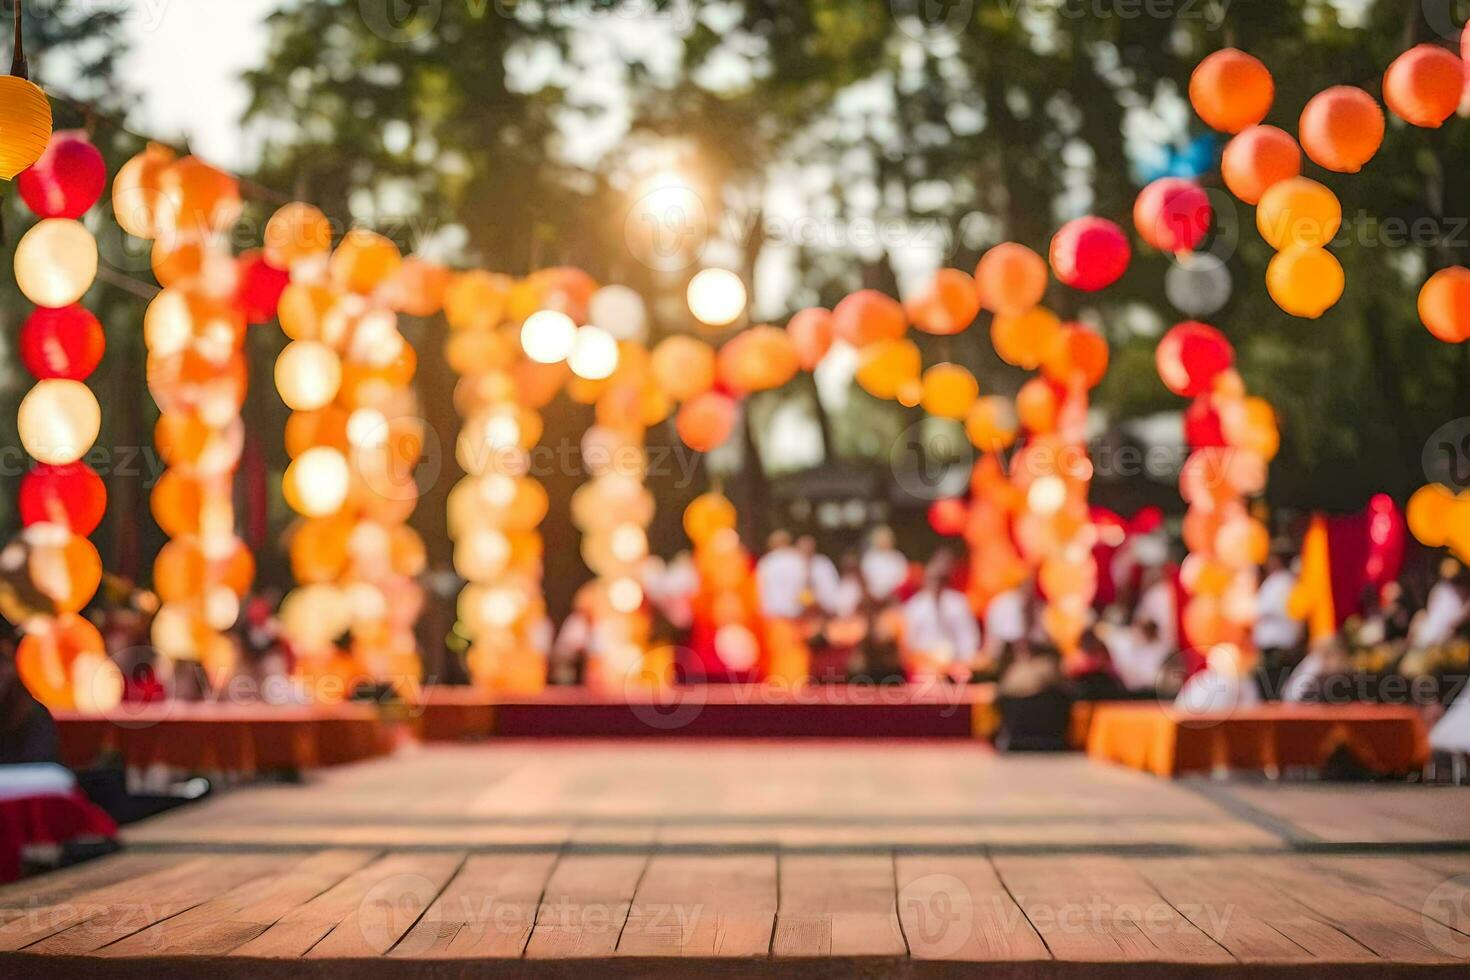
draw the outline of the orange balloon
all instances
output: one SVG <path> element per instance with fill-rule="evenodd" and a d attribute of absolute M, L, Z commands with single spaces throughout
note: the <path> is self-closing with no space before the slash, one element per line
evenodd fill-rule
<path fill-rule="evenodd" d="M 773 326 L 764 325 L 751 328 L 735 336 L 722 347 L 717 357 L 717 371 L 720 382 L 732 392 L 745 393 L 769 390 L 782 386 L 792 379 L 800 368 L 800 360 L 795 345 L 787 332 Z"/>
<path fill-rule="evenodd" d="M 1341 298 L 1345 285 L 1344 272 L 1338 260 L 1326 249 L 1303 246 L 1294 246 L 1276 254 L 1268 265 L 1267 276 L 1268 291 L 1281 309 L 1294 316 L 1311 319 L 1319 317 L 1334 305 Z"/>
<path fill-rule="evenodd" d="M 445 358 L 452 370 L 462 377 L 483 375 L 493 371 L 504 371 L 518 363 L 519 346 L 514 339 L 501 332 L 488 328 L 451 331 L 445 345 Z"/>
<path fill-rule="evenodd" d="M 1422 286 L 1418 299 L 1418 310 L 1421 321 L 1436 338 L 1447 343 L 1460 343 L 1470 338 L 1470 270 L 1457 266 L 1436 271 Z"/>
<path fill-rule="evenodd" d="M 697 452 L 708 452 L 723 444 L 731 435 L 737 422 L 739 409 L 732 399 L 720 393 L 707 391 L 685 403 L 676 416 L 676 428 L 681 438 L 689 448 Z"/>
<path fill-rule="evenodd" d="M 93 598 L 101 582 L 102 568 L 101 558 L 96 548 L 87 538 L 69 533 L 52 525 L 33 525 L 26 531 L 29 537 L 35 529 L 62 530 L 61 536 L 35 534 L 36 539 L 29 553 L 28 568 L 31 580 L 38 591 L 51 600 L 55 613 L 77 613 Z"/>
<path fill-rule="evenodd" d="M 1371 95 L 1359 88 L 1348 86 L 1334 86 L 1315 95 L 1304 108 L 1299 123 L 1299 135 L 1302 147 L 1310 159 L 1329 170 L 1346 173 L 1357 173 L 1377 152 L 1382 142 L 1385 130 L 1384 113 Z"/>
<path fill-rule="evenodd" d="M 797 350 L 802 370 L 812 371 L 827 353 L 833 340 L 832 314 L 824 308 L 809 308 L 796 313 L 788 323 L 786 328 Z"/>
<path fill-rule="evenodd" d="M 859 385 L 876 398 L 895 399 L 906 385 L 918 382 L 922 369 L 922 356 L 917 346 L 911 341 L 904 339 L 895 339 L 878 342 L 861 351 L 855 377 Z"/>
<path fill-rule="evenodd" d="M 338 245 L 330 260 L 330 269 L 333 281 L 345 289 L 362 294 L 372 293 L 396 274 L 403 260 L 398 246 L 381 234 L 359 228 L 349 231 Z"/>
<path fill-rule="evenodd" d="M 1416 539 L 1426 546 L 1433 548 L 1442 547 L 1447 543 L 1451 513 L 1459 504 L 1454 493 L 1442 485 L 1430 484 L 1421 488 L 1411 496 L 1406 507 L 1406 519 L 1409 529 Z"/>
<path fill-rule="evenodd" d="M 405 259 L 388 285 L 390 305 L 396 310 L 410 316 L 424 318 L 435 315 L 442 307 L 450 275 L 449 270 L 442 266 L 416 257 L 410 257 Z"/>
<path fill-rule="evenodd" d="M 1018 420 L 1014 405 L 1010 400 L 1000 396 L 987 396 L 977 400 L 971 408 L 965 420 L 966 433 L 974 446 L 982 452 L 991 453 L 1002 451 L 1014 443 L 1018 432 Z"/>
<path fill-rule="evenodd" d="M 1274 126 L 1258 125 L 1247 128 L 1231 139 L 1223 151 L 1221 163 L 1222 176 L 1229 190 L 1244 203 L 1256 205 L 1269 188 L 1280 182 L 1298 176 L 1301 169 L 1301 150 L 1291 135 Z"/>
<path fill-rule="evenodd" d="M 279 208 L 267 223 L 263 238 L 263 249 L 267 261 L 276 268 L 289 270 L 296 264 L 316 258 L 325 257 L 332 247 L 332 227 L 326 216 L 315 206 L 300 202 L 294 202 Z"/>
<path fill-rule="evenodd" d="M 903 338 L 907 330 L 907 319 L 902 306 L 894 299 L 876 290 L 864 289 L 846 296 L 834 309 L 832 324 L 835 336 L 860 349 L 885 340 L 897 340 Z"/>
<path fill-rule="evenodd" d="M 1215 129 L 1236 134 L 1260 122 L 1270 110 L 1275 95 L 1274 82 L 1268 69 L 1255 57 L 1233 48 L 1226 48 L 1212 53 L 1201 61 L 1192 73 L 1189 85 L 1189 98 L 1196 112 L 1205 123 Z"/>
<path fill-rule="evenodd" d="M 1270 532 L 1262 522 L 1253 518 L 1242 516 L 1223 523 L 1215 539 L 1215 550 L 1221 561 L 1234 568 L 1246 568 L 1262 564 L 1266 561 L 1270 548 Z"/>
<path fill-rule="evenodd" d="M 1420 44 L 1405 52 L 1393 61 L 1384 76 L 1383 88 L 1384 100 L 1390 110 L 1410 124 L 1425 128 L 1439 128 L 1458 108 L 1466 85 L 1465 68 L 1460 58 L 1441 47 L 1431 44 Z"/>
<path fill-rule="evenodd" d="M 278 310 L 278 316 L 283 331 L 289 338 L 299 340 L 327 340 L 324 333 L 328 317 L 341 301 L 341 294 L 327 287 L 303 283 L 290 283 L 282 294 Z"/>
<path fill-rule="evenodd" d="M 959 420 L 965 418 L 975 403 L 979 393 L 978 383 L 971 372 L 962 366 L 950 363 L 940 363 L 926 370 L 922 379 L 922 407 L 931 415 Z"/>
<path fill-rule="evenodd" d="M 206 577 L 208 562 L 194 538 L 174 538 L 164 545 L 155 559 L 153 568 L 154 588 L 162 602 L 166 603 L 195 601 L 202 597 L 207 584 Z"/>
<path fill-rule="evenodd" d="M 583 270 L 570 266 L 546 268 L 533 273 L 523 281 L 524 289 L 516 292 L 510 305 L 510 317 L 519 322 L 538 309 L 551 309 L 565 313 L 578 323 L 587 323 L 590 300 L 599 288 L 598 283 Z"/>
<path fill-rule="evenodd" d="M 505 277 L 477 270 L 452 276 L 446 286 L 443 299 L 443 307 L 450 326 L 457 330 L 489 328 L 497 326 L 505 317 L 512 282 Z"/>
<path fill-rule="evenodd" d="M 242 207 L 237 179 L 196 157 L 188 156 L 173 163 L 161 176 L 162 203 L 158 216 L 162 231 L 174 237 L 200 238 L 227 228 L 238 220 Z"/>
<path fill-rule="evenodd" d="M 1000 315 L 1015 316 L 1023 313 L 1039 304 L 1044 296 L 1049 274 L 1047 263 L 1038 253 L 1023 245 L 1011 241 L 990 248 L 977 264 L 975 279 L 982 305 Z"/>
<path fill-rule="evenodd" d="M 158 143 L 150 143 L 145 150 L 136 155 L 120 168 L 113 182 L 113 203 L 114 217 L 120 227 L 133 236 L 145 239 L 155 238 L 159 232 L 160 211 L 163 194 L 162 182 L 164 174 L 176 160 L 176 153 L 171 149 Z"/>
<path fill-rule="evenodd" d="M 16 667 L 21 680 L 36 699 L 49 708 L 67 710 L 76 706 L 77 702 L 73 688 L 74 668 L 79 659 L 85 657 L 106 658 L 106 649 L 102 636 L 90 622 L 76 614 L 67 614 L 45 622 L 22 637 L 16 652 Z"/>
<path fill-rule="evenodd" d="M 716 376 L 716 353 L 708 343 L 689 335 L 673 335 L 662 340 L 652 353 L 649 367 L 655 381 L 674 401 L 687 401 L 707 391 L 713 386 Z"/>
<path fill-rule="evenodd" d="M 1296 177 L 1278 182 L 1262 196 L 1256 213 L 1258 231 L 1273 248 L 1279 250 L 1294 246 L 1326 247 L 1341 228 L 1342 212 L 1340 203 L 1331 190 L 1310 178 Z"/>
<path fill-rule="evenodd" d="M 1022 313 L 997 315 L 992 324 L 992 343 L 997 354 L 1007 363 L 1029 370 L 1037 368 L 1061 331 L 1061 322 L 1055 314 L 1043 307 L 1035 307 Z"/>
<path fill-rule="evenodd" d="M 515 388 L 515 396 L 519 403 L 529 408 L 538 409 L 550 403 L 568 379 L 571 371 L 565 361 L 549 365 L 524 359 L 514 364 L 511 373 Z"/>
<path fill-rule="evenodd" d="M 694 499 L 685 510 L 683 518 L 684 529 L 691 542 L 697 546 L 707 541 L 719 531 L 736 527 L 737 514 L 735 507 L 727 498 L 717 493 L 706 493 Z"/>
<path fill-rule="evenodd" d="M 1087 388 L 1095 387 L 1106 373 L 1110 355 L 1108 343 L 1099 333 L 1078 324 L 1069 324 L 1063 326 L 1056 334 L 1042 360 L 1041 369 L 1045 377 L 1059 384 L 1068 385 L 1078 382 Z"/>
<path fill-rule="evenodd" d="M 938 335 L 952 335 L 962 332 L 970 326 L 980 311 L 980 299 L 977 286 L 973 278 L 961 270 L 945 268 L 937 271 L 928 285 L 905 304 L 907 316 L 917 328 L 927 333 Z"/>
<path fill-rule="evenodd" d="M 170 537 L 179 537 L 198 533 L 200 526 L 200 517 L 206 494 L 204 484 L 200 481 L 192 480 L 180 475 L 177 470 L 166 470 L 155 485 L 150 498 L 150 508 L 159 527 Z"/>
<path fill-rule="evenodd" d="M 303 412 L 293 412 L 287 419 L 284 432 L 284 442 L 288 455 L 293 459 L 314 446 L 330 446 L 345 454 L 349 447 L 347 436 L 348 411 L 337 405 L 329 405 L 321 409 Z"/>
<path fill-rule="evenodd" d="M 1041 378 L 1033 378 L 1024 384 L 1016 396 L 1016 412 L 1021 425 L 1032 433 L 1048 433 L 1056 428 L 1060 405 L 1057 393 L 1052 384 Z"/>
<path fill-rule="evenodd" d="M 1275 410 L 1266 400 L 1258 397 L 1248 397 L 1227 402 L 1221 406 L 1219 414 L 1224 437 L 1231 446 L 1256 454 L 1268 461 L 1274 458 L 1279 450 L 1280 438 Z"/>

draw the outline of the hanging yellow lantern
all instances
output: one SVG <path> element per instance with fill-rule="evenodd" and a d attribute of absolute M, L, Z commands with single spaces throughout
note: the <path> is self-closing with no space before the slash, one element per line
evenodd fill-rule
<path fill-rule="evenodd" d="M 22 76 L 0 76 L 0 178 L 10 180 L 36 162 L 48 144 L 52 133 L 52 115 L 49 100 L 38 86 Z"/>

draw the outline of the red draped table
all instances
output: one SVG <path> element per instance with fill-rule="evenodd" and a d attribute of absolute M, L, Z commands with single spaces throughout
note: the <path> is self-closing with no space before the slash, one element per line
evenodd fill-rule
<path fill-rule="evenodd" d="M 374 706 L 354 704 L 323 706 L 228 705 L 203 703 L 164 702 L 145 705 L 125 705 L 101 718 L 60 711 L 56 715 L 62 763 L 76 768 L 90 765 L 104 752 L 117 751 L 128 767 L 141 768 L 157 765 L 194 772 L 223 772 L 247 775 L 264 771 L 290 771 L 347 763 L 387 753 L 392 747 L 391 733 Z"/>
<path fill-rule="evenodd" d="M 1222 769 L 1276 771 L 1287 768 L 1319 768 L 1341 747 L 1369 769 L 1384 774 L 1408 772 L 1420 768 L 1429 756 L 1427 729 L 1417 708 L 1385 705 L 1298 705 L 1272 704 L 1226 712 L 1199 714 L 1177 711 L 1166 704 L 1121 702 L 1097 704 L 1093 711 L 1086 749 L 1092 758 L 1121 764 L 1164 777 Z"/>

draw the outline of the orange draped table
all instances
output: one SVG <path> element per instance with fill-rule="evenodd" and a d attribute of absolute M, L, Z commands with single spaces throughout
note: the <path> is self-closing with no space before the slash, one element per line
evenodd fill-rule
<path fill-rule="evenodd" d="M 168 702 L 124 707 L 102 717 L 60 711 L 55 715 L 62 763 L 74 767 L 87 767 L 105 752 L 118 752 L 128 767 L 141 768 L 157 765 L 194 772 L 223 772 L 246 775 L 266 771 L 294 771 L 352 762 L 388 753 L 392 746 L 392 734 L 374 706 L 353 704 L 318 706 L 224 705 L 201 703 Z"/>
<path fill-rule="evenodd" d="M 1224 769 L 1274 771 L 1287 768 L 1320 768 L 1338 748 L 1346 748 L 1360 763 L 1376 773 L 1401 773 L 1420 768 L 1429 756 L 1426 727 L 1418 711 L 1411 707 L 1383 705 L 1268 705 L 1215 714 L 1192 714 L 1154 703 L 1107 703 L 1095 705 L 1087 742 L 1089 756 L 1166 777 Z"/>

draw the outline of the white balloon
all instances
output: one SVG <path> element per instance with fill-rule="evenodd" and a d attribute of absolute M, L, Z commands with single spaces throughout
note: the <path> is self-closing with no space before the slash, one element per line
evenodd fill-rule
<path fill-rule="evenodd" d="M 1233 289 L 1231 274 L 1222 260 L 1208 253 L 1182 254 L 1166 273 L 1165 290 L 1168 301 L 1186 315 L 1200 317 L 1211 315 L 1221 309 L 1230 299 Z"/>
<path fill-rule="evenodd" d="M 590 299 L 588 309 L 590 322 L 601 327 L 619 341 L 642 343 L 646 342 L 648 335 L 647 310 L 643 299 L 635 290 L 623 285 L 609 285 L 598 290 Z"/>

